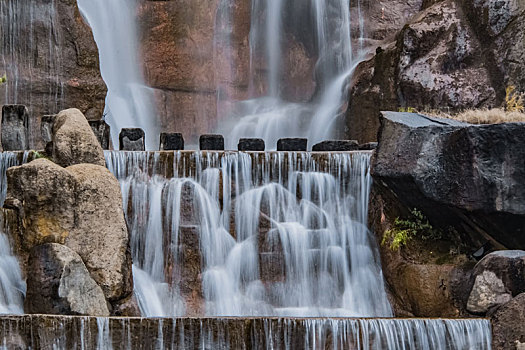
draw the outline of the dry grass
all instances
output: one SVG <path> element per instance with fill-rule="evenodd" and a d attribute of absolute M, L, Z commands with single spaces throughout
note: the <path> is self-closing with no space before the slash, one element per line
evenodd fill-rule
<path fill-rule="evenodd" d="M 502 123 L 521 122 L 525 122 L 525 113 L 514 111 L 505 111 L 504 109 L 496 108 L 494 109 L 487 109 L 467 110 L 463 112 L 456 115 L 448 115 L 445 117 L 472 124 L 497 124 Z"/>

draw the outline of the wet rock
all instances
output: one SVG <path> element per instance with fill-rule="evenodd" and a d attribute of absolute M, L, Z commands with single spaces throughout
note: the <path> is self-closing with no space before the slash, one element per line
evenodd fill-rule
<path fill-rule="evenodd" d="M 28 129 L 29 123 L 28 109 L 23 105 L 4 105 L 2 108 L 1 137 L 2 147 L 4 151 L 16 151 L 29 149 Z"/>
<path fill-rule="evenodd" d="M 120 131 L 119 137 L 119 149 L 122 151 L 145 151 L 145 134 L 143 130 L 139 128 L 125 128 Z"/>
<path fill-rule="evenodd" d="M 492 308 L 510 301 L 512 297 L 525 292 L 525 251 L 498 251 L 490 254 L 483 258 L 475 267 L 473 273 L 474 283 L 468 300 L 467 307 L 467 311 L 477 314 L 485 314 Z"/>
<path fill-rule="evenodd" d="M 378 144 L 377 142 L 371 142 L 367 143 L 359 145 L 359 150 L 375 150 L 377 148 Z"/>
<path fill-rule="evenodd" d="M 138 302 L 137 301 L 134 293 L 128 297 L 113 303 L 112 310 L 111 314 L 115 316 L 124 317 L 134 317 L 141 316 L 141 312 L 138 306 Z"/>
<path fill-rule="evenodd" d="M 53 126 L 56 116 L 57 115 L 43 115 L 41 119 L 41 134 L 44 145 L 47 145 L 47 143 L 52 141 L 53 135 Z"/>
<path fill-rule="evenodd" d="M 6 93 L 0 96 L 0 105 L 12 101 L 23 101 L 28 103 L 30 119 L 29 147 L 35 149 L 44 148 L 40 136 L 40 116 L 59 112 L 62 106 L 73 106 L 81 110 L 90 120 L 99 119 L 103 113 L 107 88 L 100 74 L 98 50 L 90 27 L 82 17 L 76 1 L 49 1 L 35 0 L 5 4 L 1 17 L 0 31 L 5 34 L 2 51 L 3 60 L 0 64 L 0 71 L 7 74 L 7 81 L 4 85 Z"/>
<path fill-rule="evenodd" d="M 108 150 L 112 148 L 111 141 L 110 129 L 110 125 L 103 120 L 96 120 L 94 121 L 89 121 L 89 125 L 90 125 L 103 150 Z"/>
<path fill-rule="evenodd" d="M 110 316 L 102 290 L 91 277 L 80 256 L 70 249 L 63 245 L 50 243 L 38 246 L 32 249 L 30 254 L 28 268 L 27 293 L 25 301 L 25 309 L 26 313 L 73 315 Z"/>
<path fill-rule="evenodd" d="M 303 138 L 282 138 L 284 139 L 279 139 L 277 143 L 277 151 L 306 151 L 307 149 L 307 139 Z"/>
<path fill-rule="evenodd" d="M 128 233 L 123 213 L 120 186 L 115 177 L 104 167 L 92 164 L 81 164 L 72 166 L 65 169 L 46 159 L 41 158 L 19 167 L 10 168 L 7 172 L 8 184 L 7 197 L 13 202 L 22 203 L 17 210 L 20 236 L 15 237 L 17 251 L 23 262 L 27 260 L 28 253 L 33 247 L 46 243 L 55 243 L 64 244 L 80 255 L 92 277 L 102 289 L 107 300 L 111 303 L 115 303 L 130 296 L 133 290 L 133 285 Z"/>
<path fill-rule="evenodd" d="M 184 139 L 181 133 L 161 133 L 160 136 L 160 144 L 159 149 L 162 150 L 184 150 Z"/>
<path fill-rule="evenodd" d="M 324 141 L 313 146 L 312 149 L 313 152 L 324 152 L 345 151 L 356 151 L 359 147 L 358 142 L 354 140 L 331 140 L 329 141 Z"/>
<path fill-rule="evenodd" d="M 87 163 L 105 166 L 105 160 L 102 147 L 92 130 L 87 120 L 80 110 L 76 109 L 67 109 L 59 113 L 56 117 L 53 126 L 53 160 L 62 167 L 66 167 L 77 164 Z"/>
<path fill-rule="evenodd" d="M 261 152 L 265 150 L 265 143 L 263 139 L 255 138 L 241 138 L 238 143 L 238 150 L 241 151 L 261 151 Z"/>
<path fill-rule="evenodd" d="M 517 296 L 509 302 L 501 306 L 491 317 L 492 327 L 492 333 L 493 337 L 492 342 L 492 348 L 496 350 L 503 349 L 521 350 L 525 345 L 525 292 Z"/>
<path fill-rule="evenodd" d="M 200 150 L 208 150 L 219 151 L 224 150 L 224 137 L 221 135 L 215 135 L 210 134 L 206 135 L 201 135 L 199 140 Z"/>
<path fill-rule="evenodd" d="M 515 249 L 525 246 L 525 189 L 522 184 L 525 180 L 524 148 L 520 145 L 525 144 L 525 123 L 489 125 L 469 125 L 446 119 L 438 119 L 416 114 L 385 112 L 381 120 L 379 146 L 372 161 L 372 174 L 375 180 L 384 185 L 408 208 L 419 208 L 436 227 L 456 227 L 459 232 L 466 232 L 470 238 L 473 252 L 489 240 L 495 247 Z"/>

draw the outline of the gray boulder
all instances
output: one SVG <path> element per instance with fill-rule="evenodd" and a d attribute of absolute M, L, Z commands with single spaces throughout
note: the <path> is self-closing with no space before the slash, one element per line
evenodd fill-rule
<path fill-rule="evenodd" d="M 498 249 L 519 249 L 525 246 L 525 164 L 523 160 L 525 156 L 525 123 L 512 123 L 493 125 L 470 125 L 447 119 L 433 118 L 418 114 L 383 112 L 379 137 L 379 144 L 372 162 L 372 174 L 378 184 L 392 192 L 404 206 L 421 210 L 435 226 L 456 227 L 458 231 L 468 233 L 473 251 L 488 240 Z"/>
<path fill-rule="evenodd" d="M 61 112 L 56 116 L 53 127 L 53 160 L 61 166 L 66 167 L 77 164 L 87 163 L 105 166 L 105 160 L 103 150 L 98 140 L 84 115 L 77 109 L 68 109 Z"/>
<path fill-rule="evenodd" d="M 80 256 L 70 249 L 63 245 L 51 243 L 38 246 L 31 250 L 28 267 L 27 292 L 25 303 L 25 310 L 28 313 L 47 314 L 109 316 L 109 311 L 102 290 L 91 277 Z"/>

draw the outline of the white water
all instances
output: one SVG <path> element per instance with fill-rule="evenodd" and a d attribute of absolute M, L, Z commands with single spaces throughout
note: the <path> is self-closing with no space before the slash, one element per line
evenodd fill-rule
<path fill-rule="evenodd" d="M 23 279 L 19 263 L 17 259 L 13 254 L 9 240 L 6 234 L 7 225 L 5 225 L 4 220 L 3 213 L 0 211 L 0 314 L 23 314 L 23 302 L 26 290 L 26 285 Z M 7 187 L 6 170 L 12 166 L 19 165 L 18 154 L 11 152 L 0 152 L 0 207 L 2 207 L 5 199 Z M 27 158 L 24 155 L 24 160 Z"/>
<path fill-rule="evenodd" d="M 80 11 L 91 27 L 99 50 L 101 74 L 108 88 L 106 100 L 106 119 L 111 126 L 112 139 L 114 147 L 118 149 L 118 134 L 122 128 L 139 127 L 146 131 L 146 147 L 151 148 L 158 147 L 159 132 L 155 109 L 152 90 L 144 84 L 142 74 L 142 67 L 140 63 L 139 46 L 136 24 L 137 0 L 77 0 Z"/>
<path fill-rule="evenodd" d="M 243 101 L 228 101 L 220 94 L 218 95 L 219 111 L 223 110 L 220 104 L 234 105 L 226 116 L 219 116 L 222 124 L 219 129 L 226 137 L 227 149 L 234 149 L 240 137 L 259 137 L 265 140 L 268 149 L 275 149 L 278 138 L 285 137 L 307 137 L 311 146 L 320 141 L 338 136 L 337 131 L 346 101 L 349 81 L 353 71 L 364 55 L 362 41 L 364 34 L 364 21 L 361 11 L 357 11 L 359 18 L 351 19 L 349 2 L 344 0 L 313 0 L 306 6 L 311 14 L 305 14 L 301 7 L 306 5 L 290 0 L 263 1 L 252 0 L 252 12 L 250 32 L 250 89 L 248 99 Z M 295 103 L 288 100 L 283 92 L 284 87 L 288 82 L 282 81 L 286 50 L 284 46 L 290 31 L 310 33 L 309 29 L 313 35 L 306 34 L 316 50 L 317 60 L 314 73 L 316 86 L 316 95 L 309 103 Z M 259 61 L 262 54 L 266 62 L 266 92 L 261 97 L 254 89 L 258 76 L 255 72 L 254 62 Z M 359 44 L 353 55 L 350 29 L 352 20 L 359 20 Z M 289 15 L 303 16 L 306 20 L 295 20 L 285 17 L 285 8 Z M 359 7 L 362 0 L 357 0 Z"/>
<path fill-rule="evenodd" d="M 148 175 L 139 169 L 155 168 L 157 154 L 106 152 L 108 167 L 120 179 L 131 234 L 131 244 L 135 269 L 136 290 L 144 316 L 192 315 L 194 306 L 189 307 L 178 287 L 184 285 L 185 259 L 178 254 L 188 248 L 198 254 L 197 266 L 203 269 L 199 272 L 206 315 L 239 316 L 260 315 L 305 316 L 391 316 L 391 310 L 384 291 L 382 274 L 372 237 L 366 226 L 368 201 L 370 186 L 369 153 L 325 155 L 328 166 L 325 170 L 310 153 L 267 153 L 263 154 L 229 153 L 219 157 L 219 153 L 176 154 L 173 166 L 176 173 L 192 173 L 187 177 L 165 178 L 156 174 Z M 192 228 L 198 233 L 197 246 L 186 247 L 187 231 Z M 271 262 L 272 258 L 280 259 L 276 264 Z M 229 232 L 236 232 L 235 238 Z"/>

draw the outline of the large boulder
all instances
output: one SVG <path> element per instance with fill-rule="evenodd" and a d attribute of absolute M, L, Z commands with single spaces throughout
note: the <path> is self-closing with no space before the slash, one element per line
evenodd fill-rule
<path fill-rule="evenodd" d="M 522 350 L 525 346 L 525 293 L 522 293 L 514 298 L 513 300 L 501 306 L 491 318 L 492 324 L 492 331 L 493 337 L 492 346 L 494 350 L 504 349 L 507 350 Z"/>
<path fill-rule="evenodd" d="M 21 233 L 16 237 L 18 252 L 23 262 L 27 260 L 28 254 L 33 247 L 45 243 L 55 243 L 64 244 L 81 256 L 91 276 L 100 286 L 107 300 L 114 306 L 132 295 L 133 286 L 128 233 L 122 207 L 122 198 L 119 184 L 115 177 L 104 167 L 92 164 L 81 164 L 63 168 L 46 159 L 38 159 L 24 165 L 7 170 L 8 184 L 7 198 L 10 206 L 17 209 L 19 228 L 13 231 Z"/>
<path fill-rule="evenodd" d="M 383 112 L 378 147 L 372 162 L 372 174 L 376 181 L 394 194 L 402 204 L 409 208 L 417 208 L 425 214 L 435 226 L 456 227 L 459 232 L 466 232 L 470 237 L 469 243 L 473 251 L 488 241 L 496 248 L 519 249 L 525 247 L 525 167 L 523 161 L 525 149 L 525 123 L 512 123 L 493 125 L 470 125 L 451 120 L 427 117 L 419 114 Z"/>
<path fill-rule="evenodd" d="M 109 312 L 103 292 L 99 285 L 93 280 L 79 255 L 72 250 L 63 245 L 52 243 L 34 247 L 31 251 L 28 265 L 27 292 L 25 302 L 25 313 L 48 314 L 104 316 L 109 316 Z"/>
<path fill-rule="evenodd" d="M 499 251 L 491 253 L 482 259 L 475 267 L 473 273 L 474 283 L 467 304 L 467 311 L 477 314 L 485 314 L 492 308 L 508 302 L 515 296 L 521 293 L 525 292 L 525 251 Z"/>
<path fill-rule="evenodd" d="M 53 160 L 58 164 L 64 167 L 84 163 L 88 163 L 105 166 L 105 160 L 103 150 L 89 123 L 80 110 L 76 109 L 67 109 L 59 113 L 56 117 L 53 126 L 52 148 Z"/>
<path fill-rule="evenodd" d="M 44 115 L 57 113 L 62 107 L 77 106 L 90 120 L 100 119 L 103 113 L 107 88 L 100 74 L 98 50 L 90 28 L 83 19 L 76 1 L 68 0 L 49 1 L 45 0 L 4 2 L 0 14 L 0 26 L 2 49 L 2 59 L 0 63 L 0 72 L 7 74 L 7 81 L 4 85 L 5 89 L 0 96 L 0 104 L 25 103 L 29 108 L 29 147 L 33 148 L 44 147 L 40 138 L 40 118 Z"/>

